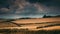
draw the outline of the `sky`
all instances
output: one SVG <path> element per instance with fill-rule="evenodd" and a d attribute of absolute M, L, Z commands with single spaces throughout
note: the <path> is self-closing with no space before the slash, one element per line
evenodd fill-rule
<path fill-rule="evenodd" d="M 60 0 L 0 0 L 0 18 L 16 18 L 25 17 L 29 17 L 34 18 L 43 17 L 43 15 L 60 15 Z"/>

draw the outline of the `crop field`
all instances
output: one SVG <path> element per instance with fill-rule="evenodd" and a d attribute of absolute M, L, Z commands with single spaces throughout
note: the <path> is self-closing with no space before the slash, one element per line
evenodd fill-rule
<path fill-rule="evenodd" d="M 38 18 L 40 19 L 37 18 L 35 19 L 21 19 L 20 21 L 20 19 L 12 21 L 2 21 L 4 20 L 1 21 L 0 19 L 0 34 L 60 34 L 60 18 Z"/>

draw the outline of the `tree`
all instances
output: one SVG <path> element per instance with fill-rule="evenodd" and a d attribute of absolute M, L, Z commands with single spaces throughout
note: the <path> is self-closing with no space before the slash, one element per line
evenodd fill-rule
<path fill-rule="evenodd" d="M 46 15 L 44 15 L 43 18 L 46 18 Z"/>

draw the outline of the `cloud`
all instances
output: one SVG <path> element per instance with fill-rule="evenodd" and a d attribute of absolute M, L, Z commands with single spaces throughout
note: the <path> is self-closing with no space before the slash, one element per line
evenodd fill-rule
<path fill-rule="evenodd" d="M 6 0 L 6 1 L 2 0 L 2 1 L 0 0 L 1 4 L 0 4 L 0 14 L 40 15 L 40 14 L 47 14 L 47 13 L 56 13 L 56 12 L 59 13 L 60 12 L 60 10 L 59 10 L 60 8 L 57 7 L 60 7 L 60 6 L 59 6 L 60 4 L 59 4 L 60 2 L 58 0 L 49 0 L 49 1 L 48 0 Z M 59 3 L 58 2 L 59 2 Z M 3 3 L 3 4 L 2 4 Z M 58 12 L 57 11 L 58 11 Z"/>
<path fill-rule="evenodd" d="M 34 3 L 40 3 L 47 6 L 60 6 L 60 0 L 26 0 L 27 2 Z"/>
<path fill-rule="evenodd" d="M 16 3 L 19 7 L 20 8 L 17 8 L 15 13 L 25 14 L 28 15 L 32 14 L 33 16 L 33 14 L 46 13 L 47 9 L 48 8 L 43 5 L 39 3 L 31 3 L 24 0 L 18 1 L 20 0 L 17 0 Z"/>

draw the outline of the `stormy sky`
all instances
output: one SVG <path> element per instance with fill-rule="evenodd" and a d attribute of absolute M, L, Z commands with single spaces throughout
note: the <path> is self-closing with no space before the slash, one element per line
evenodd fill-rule
<path fill-rule="evenodd" d="M 47 15 L 60 15 L 60 0 L 0 0 L 0 18 L 14 18 L 27 17 L 41 17 L 46 14 Z"/>

